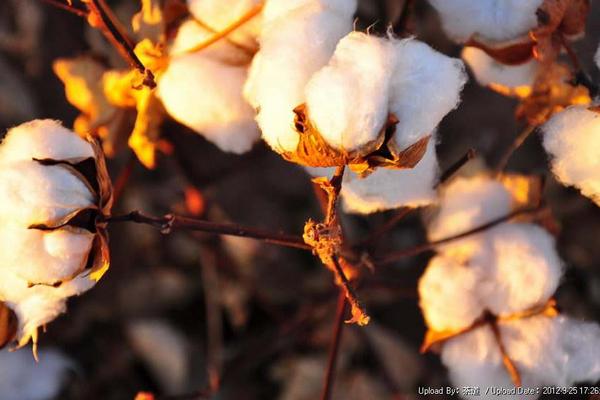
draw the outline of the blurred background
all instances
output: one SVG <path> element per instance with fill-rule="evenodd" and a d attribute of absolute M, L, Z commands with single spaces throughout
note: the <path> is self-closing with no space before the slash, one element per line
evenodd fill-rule
<path fill-rule="evenodd" d="M 112 268 L 92 291 L 69 302 L 69 312 L 50 324 L 40 340 L 41 349 L 55 348 L 71 360 L 70 372 L 65 376 L 59 399 L 132 399 L 142 389 L 161 397 L 195 392 L 219 380 L 222 387 L 217 399 L 274 399 L 299 400 L 319 398 L 335 316 L 337 292 L 330 272 L 306 251 L 284 249 L 250 240 L 176 232 L 165 237 L 152 228 L 125 224 L 111 227 Z M 305 220 L 322 216 L 308 176 L 301 168 L 286 162 L 259 142 L 251 153 L 241 156 L 226 155 L 198 135 L 171 121 L 162 127 L 163 138 L 172 145 L 172 153 L 160 156 L 157 169 L 151 171 L 134 162 L 129 150 L 123 150 L 108 162 L 113 178 L 130 169 L 132 174 L 114 213 L 138 210 L 157 215 L 172 212 L 300 234 Z M 446 371 L 435 354 L 419 355 L 418 348 L 426 330 L 418 306 L 416 283 L 427 262 L 429 254 L 401 261 L 366 277 L 357 291 L 366 304 L 373 321 L 368 327 L 345 326 L 333 396 L 337 399 L 414 399 L 419 386 L 448 385 Z M 61 119 L 69 127 L 78 113 L 65 99 L 64 87 L 51 70 L 55 58 L 91 54 L 111 66 L 124 66 L 113 48 L 82 19 L 37 0 L 5 0 L 0 2 L 0 131 L 35 118 Z M 560 225 L 559 250 L 569 268 L 556 298 L 562 311 L 580 318 L 600 321 L 600 209 L 576 191 L 562 187 L 548 175 L 545 195 Z M 464 91 L 461 106 L 442 121 L 438 149 L 443 170 L 472 148 L 492 166 L 522 128 L 513 118 L 516 102 L 470 82 Z M 417 0 L 412 23 L 416 36 L 447 55 L 459 56 L 461 49 L 444 36 L 437 16 L 424 0 Z M 384 34 L 389 24 L 398 20 L 403 0 L 361 0 L 356 27 Z M 414 212 L 381 240 L 381 251 L 405 248 L 425 241 L 420 212 Z M 547 164 L 537 136 L 531 136 L 512 158 L 509 169 L 529 174 L 547 174 Z M 597 83 L 600 77 L 591 60 L 600 40 L 600 2 L 594 2 L 588 23 L 587 36 L 574 44 L 581 61 Z M 393 211 L 365 217 L 343 216 L 349 239 L 355 242 L 391 217 Z M 139 8 L 139 1 L 117 0 L 108 2 L 125 25 Z"/>

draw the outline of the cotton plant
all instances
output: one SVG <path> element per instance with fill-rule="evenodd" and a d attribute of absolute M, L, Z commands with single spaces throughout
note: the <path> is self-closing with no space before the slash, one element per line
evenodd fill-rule
<path fill-rule="evenodd" d="M 503 223 L 466 238 L 450 242 L 438 248 L 438 254 L 432 258 L 419 283 L 420 305 L 429 330 L 422 350 L 437 349 L 454 385 L 504 388 L 508 391 L 516 385 L 531 388 L 554 385 L 569 386 L 579 382 L 593 382 L 600 379 L 600 349 L 599 328 L 596 324 L 580 322 L 558 314 L 552 297 L 560 282 L 563 271 L 563 263 L 556 251 L 554 238 L 544 229 L 529 222 L 517 221 Z M 524 203 L 523 186 L 516 178 L 498 181 L 484 175 L 477 175 L 469 178 L 457 178 L 448 185 L 442 193 L 438 211 L 428 225 L 428 231 L 431 238 L 456 234 L 493 221 Z M 531 396 L 515 395 L 509 398 L 536 398 L 538 391 Z M 483 398 L 494 398 L 497 394 L 487 393 Z"/>
<path fill-rule="evenodd" d="M 0 213 L 1 257 L 0 262 L 0 301 L 13 313 L 17 320 L 13 339 L 22 347 L 32 339 L 35 348 L 39 328 L 44 326 L 66 310 L 66 302 L 68 298 L 82 293 L 92 288 L 109 267 L 108 234 L 102 216 L 109 214 L 112 203 L 112 189 L 101 150 L 94 140 L 85 140 L 53 120 L 35 120 L 10 129 L 0 145 L 0 191 L 4 200 Z"/>
<path fill-rule="evenodd" d="M 465 44 L 462 56 L 479 83 L 505 95 L 521 98 L 527 98 L 534 92 L 544 92 L 534 87 L 541 82 L 547 82 L 553 75 L 545 71 L 554 68 L 556 59 L 564 45 L 583 36 L 586 18 L 589 11 L 589 0 L 526 0 L 522 1 L 512 0 L 499 2 L 488 0 L 474 2 L 466 0 L 430 0 L 430 4 L 439 12 L 443 28 L 450 37 L 457 42 Z M 561 78 L 557 78 L 555 84 L 559 86 Z"/>

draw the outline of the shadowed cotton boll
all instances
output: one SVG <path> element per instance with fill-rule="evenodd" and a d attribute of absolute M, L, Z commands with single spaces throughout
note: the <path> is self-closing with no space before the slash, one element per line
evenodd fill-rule
<path fill-rule="evenodd" d="M 418 288 L 421 308 L 428 326 L 432 329 L 439 332 L 446 331 L 456 331 L 468 327 L 483 314 L 484 309 L 478 295 L 479 271 L 471 266 L 458 264 L 454 259 L 438 255 L 430 260 L 428 267 L 419 281 Z"/>
<path fill-rule="evenodd" d="M 413 144 L 427 135 L 431 135 L 444 116 L 456 107 L 460 100 L 460 93 L 467 79 L 463 64 L 461 60 L 446 56 L 434 50 L 426 44 L 413 39 L 399 40 L 392 39 L 394 64 L 391 83 L 389 111 L 399 119 L 394 137 L 397 147 L 401 150 Z"/>
<path fill-rule="evenodd" d="M 365 214 L 401 207 L 420 207 L 430 204 L 435 200 L 436 194 L 435 186 L 438 180 L 439 169 L 435 147 L 435 140 L 431 140 L 423 157 L 413 169 L 387 169 L 379 168 L 365 178 L 360 178 L 350 170 L 346 172 L 341 192 L 344 208 L 347 212 Z"/>
<path fill-rule="evenodd" d="M 242 89 L 247 76 L 247 67 L 244 63 L 247 56 L 233 45 L 227 44 L 222 41 L 199 52 L 187 54 L 183 51 L 210 33 L 197 26 L 192 20 L 183 25 L 175 41 L 173 49 L 174 53 L 171 58 L 168 67 L 159 80 L 157 92 L 167 111 L 174 119 L 197 132 L 216 145 L 222 150 L 239 154 L 248 151 L 260 135 L 254 119 L 254 111 L 242 98 Z"/>
<path fill-rule="evenodd" d="M 534 316 L 527 318 L 500 322 L 499 331 L 507 354 L 521 375 L 523 387 L 533 388 L 548 385 L 567 387 L 580 382 L 596 382 L 600 377 L 600 328 L 595 324 L 580 322 L 564 316 L 553 317 Z M 485 326 L 448 340 L 442 348 L 442 361 L 448 367 L 452 383 L 459 386 L 502 387 L 508 389 L 514 388 L 507 371 L 503 366 L 502 357 L 496 340 L 490 327 Z M 526 399 L 536 399 L 537 395 L 517 395 L 503 398 Z M 490 394 L 479 398 L 499 398 Z"/>
<path fill-rule="evenodd" d="M 479 84 L 483 86 L 487 86 L 501 93 L 523 97 L 527 96 L 531 92 L 531 87 L 535 82 L 540 66 L 539 62 L 534 59 L 519 65 L 506 65 L 498 62 L 484 52 L 484 51 L 474 47 L 465 47 L 462 52 L 462 57 L 470 68 Z"/>
<path fill-rule="evenodd" d="M 590 198 L 600 205 L 600 112 L 591 110 L 581 106 L 572 106 L 552 117 L 543 127 L 543 144 L 546 151 L 549 155 L 552 172 L 563 184 L 577 187 L 584 195 Z"/>
<path fill-rule="evenodd" d="M 527 35 L 528 31 L 537 26 L 538 21 L 535 13 L 544 0 L 479 0 L 475 1 L 469 0 L 429 0 L 430 4 L 439 12 L 444 29 L 455 41 L 464 42 L 471 38 L 488 43 L 507 41 Z"/>
<path fill-rule="evenodd" d="M 288 2 L 271 0 L 267 2 L 263 19 L 263 27 L 260 39 L 260 50 L 253 60 L 248 80 L 244 90 L 245 97 L 258 112 L 257 120 L 262 132 L 263 139 L 278 153 L 295 151 L 300 137 L 294 127 L 295 114 L 293 110 L 305 102 L 304 89 L 311 76 L 328 62 L 339 40 L 352 30 L 352 16 L 356 6 L 356 2 L 324 1 L 311 0 Z"/>
<path fill-rule="evenodd" d="M 223 31 L 241 18 L 252 9 L 262 2 L 259 0 L 187 0 L 189 10 L 193 17 L 214 31 Z M 232 41 L 253 48 L 257 45 L 256 41 L 261 29 L 261 16 L 259 14 L 243 24 L 228 35 L 228 38 Z"/>
<path fill-rule="evenodd" d="M 86 141 L 73 132 L 62 127 L 59 122 L 50 120 L 37 120 L 11 129 L 0 146 L 0 195 L 3 199 L 0 217 L 0 300 L 15 313 L 18 320 L 17 338 L 22 346 L 32 337 L 35 343 L 38 327 L 49 322 L 65 310 L 65 302 L 68 297 L 84 292 L 93 286 L 108 266 L 108 252 L 104 227 L 97 224 L 85 228 L 78 225 L 70 225 L 71 219 L 83 212 L 101 213 L 110 212 L 111 190 L 101 154 L 92 143 Z M 97 176 L 87 177 L 77 166 L 85 160 L 93 160 Z"/>
<path fill-rule="evenodd" d="M 442 191 L 439 203 L 439 209 L 428 226 L 428 238 L 433 241 L 452 236 L 475 228 L 507 214 L 511 211 L 511 195 L 503 184 L 484 175 L 469 178 L 458 177 L 451 181 Z M 471 258 L 475 252 L 487 250 L 482 249 L 484 239 L 481 234 L 458 240 L 439 247 L 438 251 L 465 261 Z"/>
<path fill-rule="evenodd" d="M 39 362 L 35 361 L 30 353 L 21 351 L 11 352 L 4 350 L 0 352 L 0 397 L 4 400 L 51 400 L 56 398 L 65 382 L 69 369 L 73 368 L 72 362 L 63 354 L 51 349 L 44 349 L 39 352 Z"/>
<path fill-rule="evenodd" d="M 554 238 L 542 228 L 532 224 L 508 223 L 499 226 L 485 233 L 490 244 L 490 251 L 476 256 L 473 261 L 474 265 L 484 270 L 481 274 L 483 278 L 480 288 L 482 302 L 489 311 L 496 315 L 507 315 L 544 305 L 557 288 L 562 274 L 562 263 L 556 251 Z"/>

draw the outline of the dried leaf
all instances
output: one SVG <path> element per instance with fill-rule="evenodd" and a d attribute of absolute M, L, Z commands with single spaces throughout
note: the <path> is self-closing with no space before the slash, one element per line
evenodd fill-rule
<path fill-rule="evenodd" d="M 517 118 L 525 121 L 532 126 L 538 126 L 544 123 L 554 114 L 571 105 L 581 104 L 586 105 L 591 102 L 588 89 L 582 86 L 574 86 L 570 83 L 572 80 L 572 75 L 569 69 L 565 66 L 561 64 L 552 64 L 542 70 L 535 83 L 531 95 L 522 101 L 517 108 L 516 113 Z"/>
<path fill-rule="evenodd" d="M 515 210 L 538 207 L 541 202 L 543 194 L 543 178 L 540 176 L 513 174 L 504 174 L 500 176 L 500 180 L 505 187 L 512 194 L 512 209 Z"/>
<path fill-rule="evenodd" d="M 498 47 L 492 47 L 471 38 L 465 45 L 474 47 L 480 49 L 500 63 L 506 65 L 511 65 L 513 66 L 522 64 L 530 60 L 533 56 L 533 50 L 534 44 L 531 40 L 519 41 Z"/>
<path fill-rule="evenodd" d="M 140 39 L 149 39 L 156 43 L 164 41 L 165 27 L 163 20 L 162 4 L 162 0 L 142 0 L 142 9 L 132 17 L 132 24 L 134 31 Z"/>

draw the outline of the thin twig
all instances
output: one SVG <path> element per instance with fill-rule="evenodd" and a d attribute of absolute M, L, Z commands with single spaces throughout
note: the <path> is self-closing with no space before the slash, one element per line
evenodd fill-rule
<path fill-rule="evenodd" d="M 535 208 L 527 208 L 515 211 L 507 215 L 500 217 L 482 225 L 461 233 L 449 237 L 426 243 L 402 250 L 393 252 L 380 258 L 375 258 L 374 263 L 378 266 L 383 266 L 397 261 L 404 258 L 414 256 L 434 249 L 438 246 L 482 232 L 502 223 L 503 223 L 520 216 L 531 215 L 538 215 L 546 209 L 541 205 Z"/>
<path fill-rule="evenodd" d="M 536 129 L 536 126 L 528 125 L 515 139 L 508 148 L 502 156 L 495 169 L 496 175 L 501 173 L 506 167 L 510 159 L 515 152 L 526 140 Z"/>
<path fill-rule="evenodd" d="M 133 222 L 148 225 L 160 230 L 163 234 L 168 234 L 173 230 L 178 230 L 197 231 L 216 234 L 243 237 L 261 240 L 267 243 L 288 247 L 306 250 L 313 250 L 310 246 L 305 243 L 301 237 L 289 234 L 273 232 L 261 229 L 249 227 L 228 223 L 219 223 L 173 215 L 171 214 L 159 217 L 149 216 L 143 214 L 138 211 L 134 211 L 124 215 L 106 217 L 105 221 L 110 223 L 125 222 Z"/>
<path fill-rule="evenodd" d="M 335 372 L 344 325 L 344 319 L 346 308 L 346 296 L 341 290 L 338 296 L 336 314 L 329 353 L 327 367 L 322 391 L 321 400 L 329 400 L 331 397 L 333 387 L 335 380 Z"/>
<path fill-rule="evenodd" d="M 58 0 L 40 0 L 52 6 L 62 10 L 67 11 L 71 13 L 80 17 L 85 18 L 88 16 L 88 11 L 77 8 L 69 4 L 64 3 Z"/>
<path fill-rule="evenodd" d="M 85 3 L 88 7 L 90 13 L 88 20 L 92 26 L 99 28 L 104 35 L 112 44 L 127 63 L 133 68 L 137 69 L 144 77 L 143 84 L 151 89 L 156 86 L 153 73 L 146 67 L 134 52 L 134 44 L 127 36 L 124 29 L 109 7 L 106 5 L 105 0 L 86 0 Z"/>
<path fill-rule="evenodd" d="M 217 262 L 215 254 L 206 246 L 201 246 L 200 251 L 201 268 L 205 302 L 207 339 L 206 346 L 207 372 L 210 391 L 216 394 L 220 387 L 222 368 L 222 350 L 223 346 L 222 325 L 222 317 L 219 296 L 219 277 L 217 271 Z"/>
<path fill-rule="evenodd" d="M 244 14 L 236 21 L 223 30 L 214 34 L 206 40 L 188 50 L 187 53 L 192 53 L 200 51 L 210 46 L 220 40 L 226 37 L 233 32 L 246 23 L 261 12 L 264 6 L 264 2 L 262 2 L 257 4 L 249 10 Z M 198 22 L 202 24 L 201 20 Z"/>
<path fill-rule="evenodd" d="M 411 212 L 414 208 L 406 207 L 400 207 L 391 218 L 379 227 L 377 228 L 367 237 L 352 248 L 363 248 L 371 246 L 376 242 L 384 235 L 390 231 Z M 476 153 L 474 149 L 469 149 L 464 155 L 441 174 L 439 184 L 444 183 L 460 170 L 465 164 L 476 156 Z"/>

